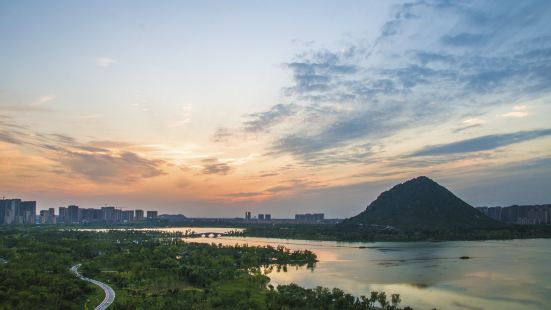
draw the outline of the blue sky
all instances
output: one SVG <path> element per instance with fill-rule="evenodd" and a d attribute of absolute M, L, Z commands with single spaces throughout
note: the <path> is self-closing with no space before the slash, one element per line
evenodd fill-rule
<path fill-rule="evenodd" d="M 551 4 L 547 1 L 280 1 L 276 2 L 218 1 L 174 2 L 126 1 L 36 1 L 0 2 L 0 151 L 2 195 L 37 199 L 43 208 L 74 203 L 92 207 L 107 203 L 129 208 L 155 205 L 160 211 L 201 216 L 238 216 L 246 210 L 289 217 L 295 212 L 324 212 L 331 216 L 350 216 L 362 210 L 381 191 L 393 184 L 420 175 L 429 175 L 474 205 L 503 205 L 517 203 L 548 203 L 551 199 L 544 187 L 551 185 L 551 128 L 549 124 L 551 80 Z"/>

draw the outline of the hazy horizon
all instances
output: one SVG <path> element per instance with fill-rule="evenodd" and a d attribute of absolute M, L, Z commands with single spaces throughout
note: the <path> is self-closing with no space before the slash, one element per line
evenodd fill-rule
<path fill-rule="evenodd" d="M 551 203 L 551 20 L 551 2 L 541 1 L 388 1 L 279 1 L 274 3 L 193 1 L 189 2 L 103 1 L 87 2 L 55 1 L 0 1 L 0 121 L 0 196 L 37 200 L 39 209 L 77 204 L 82 207 L 99 207 L 107 203 L 125 209 L 155 209 L 161 212 L 196 217 L 242 217 L 244 212 L 271 213 L 273 217 L 291 217 L 296 213 L 325 213 L 327 218 L 349 217 L 363 210 L 380 192 L 421 174 L 430 177 L 473 206 Z"/>

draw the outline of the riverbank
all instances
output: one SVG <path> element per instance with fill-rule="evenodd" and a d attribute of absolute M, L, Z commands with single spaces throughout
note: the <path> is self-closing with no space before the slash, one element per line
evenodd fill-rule
<path fill-rule="evenodd" d="M 399 242 L 416 241 L 468 241 L 491 240 L 503 240 L 545 238 L 551 238 L 551 225 L 507 225 L 490 229 L 433 229 L 429 228 L 423 229 L 400 229 L 387 226 L 382 227 L 376 226 L 368 226 L 340 227 L 334 224 L 273 223 L 248 223 L 241 221 L 219 219 L 215 222 L 198 220 L 172 223 L 165 222 L 134 224 L 120 224 L 116 225 L 102 224 L 74 225 L 59 225 L 55 227 L 67 229 L 151 229 L 180 228 L 185 227 L 190 229 L 207 227 L 220 229 L 229 227 L 235 231 L 232 235 L 241 236 L 311 240 L 360 242 L 395 241 Z"/>

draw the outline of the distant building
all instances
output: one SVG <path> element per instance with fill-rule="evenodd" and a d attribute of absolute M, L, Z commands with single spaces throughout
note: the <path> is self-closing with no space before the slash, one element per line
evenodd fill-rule
<path fill-rule="evenodd" d="M 144 211 L 142 210 L 135 210 L 135 220 L 138 221 L 143 221 L 144 219 Z"/>
<path fill-rule="evenodd" d="M 111 223 L 115 222 L 115 207 L 111 206 L 104 206 L 106 207 L 101 207 L 103 217 L 103 221 L 108 222 L 106 223 Z"/>
<path fill-rule="evenodd" d="M 0 201 L 0 224 L 34 224 L 36 216 L 36 201 L 23 201 L 20 199 L 8 199 L 2 198 Z"/>
<path fill-rule="evenodd" d="M 114 214 L 114 222 L 119 223 L 121 223 L 123 221 L 122 218 L 122 210 L 120 209 L 116 209 L 115 207 Z"/>
<path fill-rule="evenodd" d="M 0 220 L 2 224 L 16 224 L 17 222 L 17 214 L 19 214 L 20 205 L 21 201 L 20 199 L 3 199 L 1 200 L 0 201 L 0 215 L 1 219 Z"/>
<path fill-rule="evenodd" d="M 157 211 L 147 211 L 146 216 L 147 214 L 147 219 L 157 219 L 158 213 Z"/>
<path fill-rule="evenodd" d="M 79 207 L 75 205 L 70 205 L 67 207 L 66 222 L 71 224 L 80 222 L 79 213 Z"/>
<path fill-rule="evenodd" d="M 245 219 L 247 220 L 251 220 L 251 213 L 250 211 L 246 211 L 245 214 Z"/>
<path fill-rule="evenodd" d="M 516 205 L 505 207 L 476 207 L 479 211 L 492 218 L 499 221 L 511 224 L 536 225 L 541 224 L 551 224 L 551 203 L 546 205 L 528 205 L 522 206 Z"/>
<path fill-rule="evenodd" d="M 122 211 L 122 221 L 125 222 L 130 222 L 134 221 L 134 211 L 132 210 L 126 210 Z"/>
<path fill-rule="evenodd" d="M 305 222 L 316 222 L 323 221 L 324 219 L 324 214 L 322 213 L 316 213 L 312 214 L 309 213 L 305 214 L 295 214 L 295 219 L 296 221 Z"/>
<path fill-rule="evenodd" d="M 265 220 L 268 221 L 272 220 L 271 219 L 271 214 L 265 214 L 264 217 L 265 215 Z"/>
<path fill-rule="evenodd" d="M 258 214 L 258 220 L 264 220 L 265 218 L 264 214 Z"/>
<path fill-rule="evenodd" d="M 79 214 L 80 222 L 83 223 L 101 222 L 104 221 L 103 216 L 103 210 L 99 209 L 89 208 L 80 208 L 79 210 Z"/>
<path fill-rule="evenodd" d="M 124 210 L 116 208 L 113 206 L 106 206 L 99 208 L 81 208 L 76 205 L 70 205 L 66 207 L 59 207 L 59 215 L 55 216 L 55 207 L 40 211 L 38 217 L 36 210 L 36 201 L 21 201 L 21 199 L 8 199 L 2 198 L 0 201 L 0 225 L 5 224 L 37 224 L 35 223 L 48 224 L 65 223 L 72 224 L 100 222 L 111 223 L 127 223 L 136 220 L 144 220 L 144 210 Z M 151 210 L 147 212 L 147 219 L 157 219 L 157 211 Z"/>
<path fill-rule="evenodd" d="M 52 208 L 48 209 L 50 210 L 41 210 L 39 214 L 39 223 L 42 224 L 56 224 L 56 219 L 55 215 L 52 210 Z"/>
<path fill-rule="evenodd" d="M 80 214 L 79 217 L 81 222 L 86 223 L 94 222 L 95 221 L 94 216 L 95 216 L 95 212 L 93 208 L 80 208 L 79 210 Z"/>
<path fill-rule="evenodd" d="M 20 206 L 20 215 L 22 218 L 22 224 L 35 224 L 36 212 L 36 201 L 21 201 Z"/>
<path fill-rule="evenodd" d="M 67 223 L 68 214 L 67 209 L 66 207 L 59 207 L 58 209 L 59 213 L 58 218 L 58 223 Z"/>

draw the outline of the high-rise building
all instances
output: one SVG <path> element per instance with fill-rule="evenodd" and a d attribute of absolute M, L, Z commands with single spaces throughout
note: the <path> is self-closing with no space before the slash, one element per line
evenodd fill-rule
<path fill-rule="evenodd" d="M 247 220 L 251 220 L 251 213 L 250 211 L 246 211 L 245 214 L 245 219 Z"/>
<path fill-rule="evenodd" d="M 115 222 L 115 208 L 112 206 L 107 206 L 101 208 L 103 215 L 103 220 L 108 223 L 112 223 Z"/>
<path fill-rule="evenodd" d="M 23 224 L 35 224 L 36 214 L 36 201 L 21 201 L 20 206 L 20 216 L 21 214 L 23 220 Z"/>
<path fill-rule="evenodd" d="M 132 210 L 126 210 L 122 211 L 122 221 L 125 222 L 130 222 L 134 221 L 134 211 Z"/>
<path fill-rule="evenodd" d="M 3 224 L 17 224 L 20 216 L 20 209 L 21 199 L 2 199 L 0 202 L 0 218 L 1 216 L 0 222 Z M 21 218 L 21 224 L 22 222 L 22 216 Z"/>
<path fill-rule="evenodd" d="M 41 210 L 39 213 L 39 223 L 42 224 L 56 224 L 56 220 L 55 215 L 52 211 L 52 208 L 48 209 L 50 210 Z"/>
<path fill-rule="evenodd" d="M 76 205 L 69 205 L 67 208 L 67 215 L 66 213 L 67 221 L 65 222 L 70 223 L 76 223 L 80 222 L 79 213 L 79 207 Z"/>
<path fill-rule="evenodd" d="M 156 219 L 158 214 L 157 211 L 147 211 L 147 219 Z"/>
<path fill-rule="evenodd" d="M 135 220 L 138 221 L 143 221 L 144 219 L 144 212 L 145 211 L 137 209 L 139 210 L 135 210 Z"/>
<path fill-rule="evenodd" d="M 122 221 L 122 210 L 120 209 L 116 209 L 115 207 L 114 212 L 114 222 L 119 223 L 123 222 Z"/>
<path fill-rule="evenodd" d="M 5 218 L 6 208 L 6 204 L 7 204 L 5 199 L 3 198 L 4 199 L 0 200 L 0 225 L 5 224 Z"/>
<path fill-rule="evenodd" d="M 81 208 L 80 211 L 80 221 L 86 223 L 103 221 L 103 214 L 101 209 L 87 208 Z"/>
<path fill-rule="evenodd" d="M 66 223 L 68 218 L 68 212 L 67 207 L 58 207 L 58 223 Z"/>
<path fill-rule="evenodd" d="M 264 220 L 265 218 L 264 214 L 258 214 L 258 220 Z"/>
<path fill-rule="evenodd" d="M 265 220 L 267 221 L 271 221 L 271 214 L 265 214 Z"/>
<path fill-rule="evenodd" d="M 65 207 L 60 207 L 58 208 L 59 212 L 59 218 L 58 223 L 66 223 L 68 222 L 67 213 L 67 208 Z"/>

